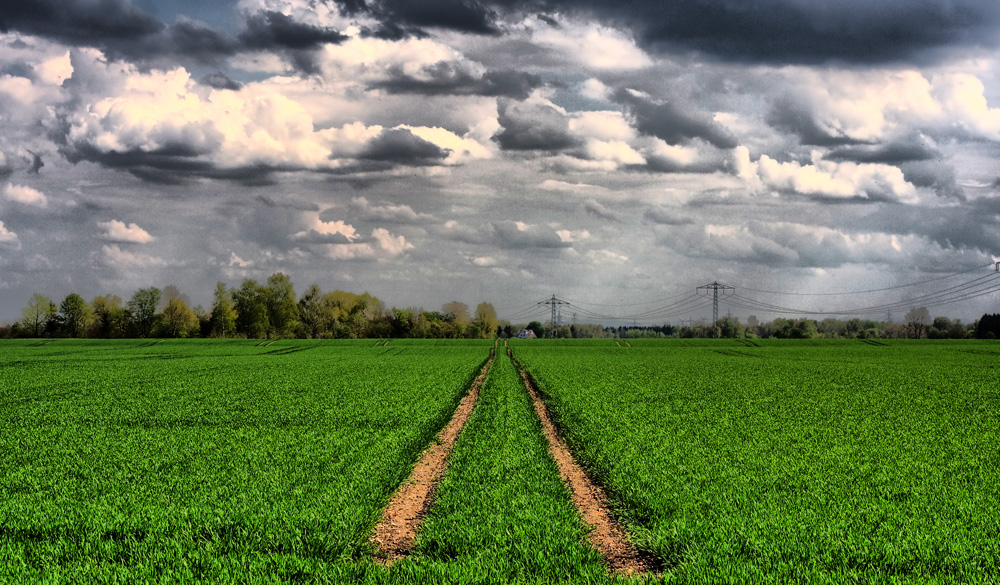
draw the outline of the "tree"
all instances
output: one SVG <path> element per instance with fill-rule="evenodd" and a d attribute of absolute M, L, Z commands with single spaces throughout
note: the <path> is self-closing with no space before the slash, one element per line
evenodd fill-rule
<path fill-rule="evenodd" d="M 22 309 L 22 330 L 32 337 L 40 337 L 45 328 L 46 322 L 56 313 L 57 308 L 51 299 L 39 293 L 34 293 L 29 300 L 28 306 Z"/>
<path fill-rule="evenodd" d="M 975 325 L 975 336 L 980 339 L 995 339 L 1000 338 L 1000 314 L 984 314 Z"/>
<path fill-rule="evenodd" d="M 188 337 L 197 332 L 198 318 L 185 302 L 178 297 L 174 297 L 167 304 L 163 311 L 164 323 L 163 327 L 167 336 L 175 338 L 180 337 Z"/>
<path fill-rule="evenodd" d="M 293 284 L 288 276 L 280 272 L 271 275 L 267 280 L 266 291 L 266 301 L 269 323 L 274 334 L 280 337 L 293 335 L 299 324 L 298 306 Z"/>
<path fill-rule="evenodd" d="M 485 338 L 493 337 L 499 324 L 499 320 L 493 305 L 487 302 L 483 302 L 477 306 L 473 323 L 473 328 L 478 331 L 478 337 Z"/>
<path fill-rule="evenodd" d="M 59 309 L 63 319 L 63 326 L 66 333 L 71 337 L 75 338 L 84 336 L 87 329 L 92 321 L 93 315 L 89 305 L 79 294 L 70 293 L 63 301 L 60 305 Z"/>
<path fill-rule="evenodd" d="M 468 306 L 464 303 L 455 301 L 443 304 L 441 312 L 445 315 L 447 319 L 452 321 L 463 327 L 467 325 L 471 322 Z"/>
<path fill-rule="evenodd" d="M 267 301 L 268 294 L 267 289 L 252 279 L 245 279 L 240 288 L 231 292 L 234 307 L 236 311 L 236 331 L 250 338 L 264 338 L 268 336 L 271 329 L 268 312 Z"/>
<path fill-rule="evenodd" d="M 210 335 L 217 337 L 227 337 L 236 332 L 236 320 L 237 314 L 233 304 L 232 297 L 224 282 L 217 282 L 210 319 Z M 203 337 L 206 332 L 202 332 Z"/>
<path fill-rule="evenodd" d="M 531 321 L 526 327 L 526 329 L 532 330 L 538 338 L 543 338 L 545 334 L 546 330 L 544 326 L 540 322 L 536 321 Z"/>
<path fill-rule="evenodd" d="M 161 296 L 161 291 L 155 287 L 137 290 L 127 304 L 131 325 L 136 335 L 141 338 L 149 337 L 152 333 L 157 321 L 157 309 Z"/>
<path fill-rule="evenodd" d="M 913 308 L 905 314 L 904 319 L 907 323 L 907 327 L 911 337 L 919 339 L 923 337 L 928 324 L 931 320 L 930 314 L 926 307 Z"/>
<path fill-rule="evenodd" d="M 126 334 L 127 322 L 127 313 L 123 305 L 122 299 L 116 295 L 109 294 L 104 296 L 97 296 L 91 302 L 91 306 L 94 316 L 93 324 L 91 328 L 91 336 L 101 338 L 117 338 L 122 337 Z"/>
<path fill-rule="evenodd" d="M 322 338 L 325 332 L 323 295 L 321 290 L 317 284 L 311 284 L 302 295 L 298 302 L 298 311 L 301 328 L 304 337 L 309 338 Z"/>

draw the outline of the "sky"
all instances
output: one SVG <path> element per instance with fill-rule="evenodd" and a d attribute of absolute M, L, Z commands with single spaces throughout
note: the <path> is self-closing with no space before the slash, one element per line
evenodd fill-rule
<path fill-rule="evenodd" d="M 438 309 L 447 301 L 491 302 L 502 317 L 518 322 L 547 317 L 551 295 L 572 304 L 561 307 L 563 321 L 660 324 L 711 318 L 710 282 L 727 284 L 718 310 L 742 318 L 834 315 L 900 319 L 910 306 L 969 321 L 1000 309 L 1000 283 L 993 268 L 1000 252 L 1000 9 L 996 0 L 715 0 L 656 2 L 648 0 L 21 0 L 0 5 L 0 321 L 14 321 L 35 291 L 59 301 L 68 294 L 129 296 L 140 287 L 173 285 L 208 309 L 217 280 L 232 286 L 282 271 L 303 291 L 308 285 L 373 294 L 390 306 Z"/>

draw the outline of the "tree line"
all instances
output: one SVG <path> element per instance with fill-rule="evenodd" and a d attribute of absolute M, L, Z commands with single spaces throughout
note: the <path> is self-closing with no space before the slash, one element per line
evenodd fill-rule
<path fill-rule="evenodd" d="M 134 338 L 158 337 L 175 338 L 207 337 L 278 338 L 384 338 L 389 337 L 444 338 L 486 338 L 506 333 L 492 305 L 487 302 L 480 303 L 471 315 L 467 305 L 456 301 L 445 303 L 440 311 L 426 311 L 421 308 L 387 308 L 378 298 L 366 293 L 358 294 L 342 291 L 324 292 L 315 283 L 297 297 L 292 280 L 286 274 L 274 273 L 263 283 L 246 278 L 239 287 L 229 289 L 223 281 L 216 284 L 211 309 L 191 305 L 190 299 L 175 287 L 138 289 L 127 302 L 116 295 L 97 296 L 89 302 L 76 293 L 68 294 L 58 305 L 42 293 L 34 293 L 23 310 L 21 320 L 0 329 L 0 337 Z"/>
<path fill-rule="evenodd" d="M 386 307 L 376 296 L 340 291 L 324 292 L 313 283 L 299 297 L 289 276 L 275 272 L 263 283 L 246 278 L 239 287 L 231 288 L 221 281 L 216 284 L 210 309 L 192 305 L 189 298 L 174 287 L 138 289 L 126 302 L 116 295 L 97 296 L 89 302 L 75 292 L 68 295 L 58 304 L 41 293 L 32 294 L 19 322 L 0 327 L 0 337 L 145 338 L 150 337 L 182 338 L 201 337 L 280 338 L 476 338 L 513 337 L 528 328 L 540 338 L 721 338 L 849 338 L 896 339 L 905 338 L 960 339 L 969 338 L 992 339 L 1000 337 L 1000 314 L 987 314 L 970 324 L 940 316 L 933 318 L 925 307 L 915 308 L 906 313 L 903 323 L 859 319 L 778 319 L 762 323 L 753 315 L 744 322 L 728 315 L 713 323 L 691 323 L 684 325 L 605 327 L 599 324 L 547 325 L 537 321 L 517 325 L 499 319 L 492 304 L 482 301 L 471 314 L 468 305 L 457 301 L 445 303 L 439 311 L 410 308 Z"/>

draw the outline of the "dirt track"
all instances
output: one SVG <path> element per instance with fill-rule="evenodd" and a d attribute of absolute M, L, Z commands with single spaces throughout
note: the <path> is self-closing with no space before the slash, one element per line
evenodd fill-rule
<path fill-rule="evenodd" d="M 588 535 L 589 541 L 599 552 L 612 571 L 630 575 L 646 573 L 654 570 L 653 561 L 638 553 L 629 541 L 626 533 L 612 514 L 607 497 L 602 488 L 594 483 L 575 460 L 553 424 L 547 409 L 530 376 L 514 361 L 533 400 L 535 409 L 541 421 L 545 435 L 549 443 L 549 449 L 559 468 L 563 481 L 569 489 L 574 503 L 579 510 L 585 523 L 593 529 Z"/>
<path fill-rule="evenodd" d="M 460 402 L 450 422 L 438 435 L 439 442 L 434 443 L 423 452 L 415 465 L 412 473 L 393 496 L 376 528 L 372 540 L 379 549 L 378 559 L 388 565 L 406 556 L 413 545 L 417 531 L 433 500 L 434 492 L 447 467 L 447 460 L 458 437 L 472 413 L 482 385 L 495 357 L 495 349 L 469 392 Z"/>

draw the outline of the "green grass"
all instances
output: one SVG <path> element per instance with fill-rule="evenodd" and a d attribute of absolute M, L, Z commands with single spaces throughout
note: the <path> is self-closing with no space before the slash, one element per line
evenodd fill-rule
<path fill-rule="evenodd" d="M 381 583 L 602 583 L 613 581 L 583 539 L 585 532 L 548 452 L 526 392 L 510 361 L 499 353 L 411 556 L 388 569 L 374 562 L 370 534 L 392 492 L 445 423 L 488 355 L 489 342 L 355 341 L 55 341 L 0 342 L 0 583 L 260 582 Z M 569 342 L 513 341 L 517 359 L 533 374 L 576 456 L 604 484 L 640 546 L 667 567 L 660 579 L 673 583 L 992 583 L 1000 567 L 1000 344 L 984 342 L 930 342 L 651 340 Z"/>
<path fill-rule="evenodd" d="M 372 552 L 368 537 L 391 493 L 406 476 L 419 453 L 446 422 L 489 352 L 486 342 L 377 347 L 367 342 L 334 343 L 222 341 L 162 342 L 61 342 L 4 344 L 0 360 L 0 582 L 260 581 L 337 580 L 358 572 Z"/>
<path fill-rule="evenodd" d="M 762 341 L 759 348 L 721 340 L 708 343 L 641 342 L 631 348 L 612 346 L 586 348 L 535 342 L 516 343 L 515 355 L 534 376 L 576 455 L 608 488 L 641 545 L 667 565 L 666 580 L 681 583 L 746 583 L 775 581 L 805 583 L 989 583 L 1000 573 L 1000 345 L 979 342 L 901 343 L 873 346 L 857 342 Z"/>
<path fill-rule="evenodd" d="M 439 487 L 434 505 L 420 531 L 413 555 L 391 568 L 393 582 L 484 583 L 590 583 L 607 581 L 599 556 L 584 540 L 585 528 L 561 479 L 524 384 L 508 356 L 499 353 L 481 392 L 478 404 L 455 446 L 445 477 Z"/>

